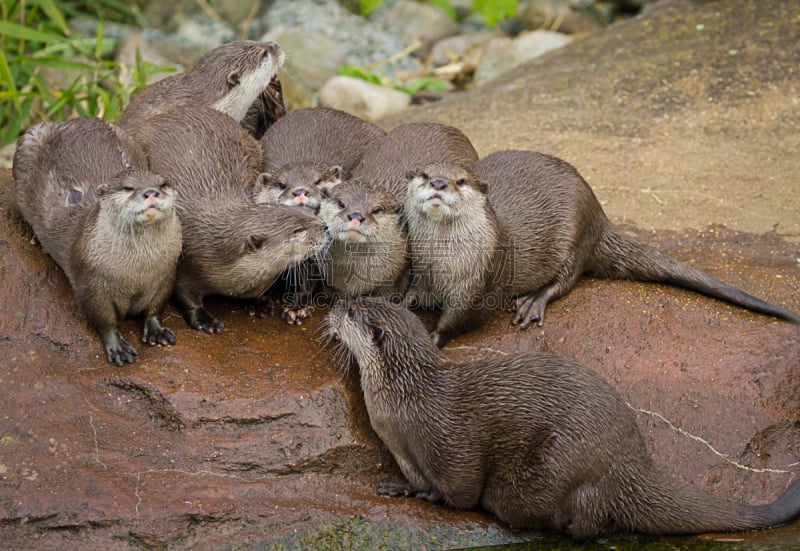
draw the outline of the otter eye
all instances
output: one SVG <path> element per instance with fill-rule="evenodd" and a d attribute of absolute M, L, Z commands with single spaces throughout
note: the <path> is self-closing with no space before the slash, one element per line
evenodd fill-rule
<path fill-rule="evenodd" d="M 284 190 L 287 188 L 286 184 L 282 182 L 279 182 L 276 184 L 279 189 Z"/>
<path fill-rule="evenodd" d="M 338 201 L 337 203 L 337 207 L 340 209 L 345 209 L 345 205 L 342 201 Z"/>
<path fill-rule="evenodd" d="M 376 207 L 371 213 L 373 215 L 375 215 L 383 213 L 384 209 L 380 207 Z"/>
<path fill-rule="evenodd" d="M 169 189 L 172 187 L 170 183 L 165 181 L 160 186 L 159 185 L 160 189 L 165 190 Z"/>
<path fill-rule="evenodd" d="M 355 308 L 352 306 L 351 305 L 348 309 L 347 314 L 348 318 L 353 319 L 355 315 Z"/>
<path fill-rule="evenodd" d="M 126 192 L 130 192 L 134 191 L 134 187 L 125 185 L 127 186 L 125 186 L 122 187 L 122 190 Z"/>
<path fill-rule="evenodd" d="M 425 172 L 424 171 L 421 175 L 421 177 L 425 180 L 429 180 L 430 178 L 430 176 Z"/>
<path fill-rule="evenodd" d="M 464 187 L 462 186 L 466 185 L 466 179 L 462 178 L 461 178 L 456 181 L 456 185 L 459 187 Z"/>
<path fill-rule="evenodd" d="M 322 184 L 322 180 L 320 179 L 319 179 L 314 182 L 314 185 L 318 187 Z"/>

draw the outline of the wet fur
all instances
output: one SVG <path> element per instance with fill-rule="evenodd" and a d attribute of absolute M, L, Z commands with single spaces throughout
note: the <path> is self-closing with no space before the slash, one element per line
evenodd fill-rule
<path fill-rule="evenodd" d="M 405 291 L 408 281 L 406 233 L 399 211 L 399 205 L 390 192 L 381 187 L 364 182 L 350 181 L 339 185 L 323 198 L 320 215 L 326 226 L 331 241 L 322 258 L 323 275 L 330 294 L 350 297 L 366 294 L 377 294 L 389 297 L 401 297 Z"/>
<path fill-rule="evenodd" d="M 283 62 L 284 54 L 276 43 L 243 40 L 224 44 L 204 54 L 190 70 L 167 77 L 147 86 L 133 95 L 120 120 L 122 128 L 134 127 L 153 117 L 176 108 L 187 107 L 210 107 L 227 114 L 237 121 L 242 121 L 251 107 L 258 102 Z"/>
<path fill-rule="evenodd" d="M 137 352 L 118 332 L 117 325 L 121 316 L 144 315 L 143 342 L 150 344 L 175 344 L 174 332 L 160 324 L 160 313 L 173 288 L 177 261 L 181 248 L 181 226 L 176 214 L 174 189 L 159 176 L 147 172 L 144 154 L 119 127 L 97 118 L 81 118 L 63 122 L 44 122 L 37 124 L 19 138 L 13 168 L 18 207 L 44 249 L 67 274 L 78 304 L 103 341 L 109 361 L 120 365 L 132 361 Z"/>
<path fill-rule="evenodd" d="M 653 248 L 637 242 L 609 222 L 592 191 L 573 166 L 555 157 L 528 151 L 509 150 L 491 154 L 475 164 L 472 170 L 445 163 L 433 163 L 410 173 L 407 186 L 406 210 L 412 266 L 412 287 L 408 303 L 412 304 L 428 291 L 433 297 L 422 304 L 442 307 L 442 314 L 432 335 L 438 345 L 480 323 L 490 303 L 499 306 L 514 305 L 513 322 L 523 329 L 533 322 L 543 323 L 546 304 L 570 291 L 582 275 L 660 282 L 684 287 L 759 312 L 800 323 L 800 315 L 757 299 Z M 434 206 L 434 195 L 441 196 L 440 206 Z M 449 255 L 434 249 L 439 242 L 439 248 L 452 251 Z"/>
<path fill-rule="evenodd" d="M 150 167 L 174 180 L 184 199 L 178 206 L 184 229 L 184 249 L 178 271 L 175 293 L 190 326 L 212 333 L 219 332 L 224 325 L 203 308 L 204 296 L 215 294 L 241 298 L 256 298 L 266 291 L 279 274 L 289 267 L 305 260 L 321 247 L 325 239 L 322 225 L 317 217 L 303 209 L 271 204 L 258 204 L 253 201 L 253 187 L 260 174 L 260 149 L 257 141 L 228 116 L 209 108 L 194 108 L 174 111 L 154 118 L 138 128 L 136 136 L 146 147 Z"/>
<path fill-rule="evenodd" d="M 462 167 L 471 167 L 478 159 L 477 153 L 466 135 L 455 127 L 434 122 L 415 122 L 400 125 L 391 130 L 385 137 L 371 145 L 364 153 L 361 160 L 352 173 L 353 179 L 366 181 L 388 188 L 400 202 L 405 200 L 406 192 L 406 173 L 428 163 L 436 161 L 452 163 Z"/>
<path fill-rule="evenodd" d="M 790 522 L 800 514 L 800 481 L 796 481 L 772 504 L 752 506 L 718 498 L 690 485 L 681 485 L 653 465 L 633 413 L 613 388 L 593 371 L 566 358 L 546 353 L 516 354 L 486 358 L 460 364 L 448 360 L 431 342 L 421 321 L 409 310 L 376 297 L 336 303 L 325 322 L 330 334 L 337 336 L 359 364 L 361 383 L 371 425 L 394 456 L 408 483 L 383 483 L 378 491 L 385 495 L 413 495 L 461 509 L 482 507 L 516 529 L 555 530 L 581 540 L 605 534 L 628 532 L 671 535 L 765 529 Z"/>

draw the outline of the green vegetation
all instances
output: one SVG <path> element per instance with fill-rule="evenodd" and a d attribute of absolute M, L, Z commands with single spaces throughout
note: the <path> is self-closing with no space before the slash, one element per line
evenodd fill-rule
<path fill-rule="evenodd" d="M 440 78 L 430 75 L 422 76 L 404 84 L 365 68 L 354 65 L 343 65 L 339 67 L 339 74 L 356 78 L 375 84 L 391 87 L 408 94 L 413 94 L 422 90 L 435 91 L 443 91 L 448 89 L 448 84 Z"/>
<path fill-rule="evenodd" d="M 137 56 L 135 67 L 124 67 L 110 58 L 117 41 L 103 37 L 103 25 L 99 23 L 95 38 L 74 37 L 67 25 L 68 18 L 83 15 L 99 20 L 140 23 L 140 17 L 128 3 L 115 0 L 60 1 L 54 0 L 8 0 L 0 3 L 0 146 L 10 143 L 28 126 L 40 120 L 63 120 L 76 116 L 100 116 L 113 121 L 127 104 L 131 94 L 145 85 L 148 76 L 168 69 L 145 63 Z"/>
<path fill-rule="evenodd" d="M 518 0 L 473 0 L 472 12 L 481 14 L 488 27 L 494 27 L 503 19 L 507 17 L 511 17 L 515 16 Z M 384 3 L 384 0 L 356 0 L 363 14 L 367 15 Z M 456 13 L 452 3 L 447 0 L 427 0 L 427 2 L 441 9 L 455 20 Z"/>

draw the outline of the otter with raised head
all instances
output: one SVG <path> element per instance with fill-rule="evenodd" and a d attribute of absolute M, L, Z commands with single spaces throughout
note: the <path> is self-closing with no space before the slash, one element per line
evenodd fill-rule
<path fill-rule="evenodd" d="M 596 277 L 659 282 L 683 287 L 753 311 L 800 323 L 799 314 L 749 295 L 651 247 L 637 242 L 610 222 L 589 186 L 573 166 L 555 157 L 530 151 L 508 150 L 487 155 L 471 170 L 445 163 L 433 163 L 409 174 L 405 213 L 408 224 L 412 277 L 409 299 L 431 293 L 443 310 L 432 336 L 439 347 L 458 334 L 480 323 L 489 302 L 502 303 L 509 297 L 515 299 L 513 322 L 523 329 L 533 322 L 543 323 L 546 303 L 569 292 L 584 273 Z"/>
<path fill-rule="evenodd" d="M 108 361 L 120 365 L 133 362 L 137 351 L 117 330 L 118 321 L 125 316 L 145 316 L 142 341 L 150 345 L 176 343 L 175 333 L 160 322 L 160 314 L 173 289 L 178 258 L 181 250 L 181 227 L 176 211 L 175 191 L 162 177 L 146 171 L 145 156 L 129 137 L 117 127 L 101 119 L 86 117 L 57 123 L 46 121 L 35 125 L 18 139 L 13 168 L 17 206 L 45 252 L 51 256 L 66 274 L 80 308 L 98 334 L 105 348 Z"/>
<path fill-rule="evenodd" d="M 407 483 L 382 483 L 378 493 L 391 496 L 412 495 L 460 509 L 483 508 L 514 528 L 559 531 L 580 540 L 611 533 L 638 533 L 671 535 L 758 530 L 783 525 L 800 516 L 800 481 L 795 481 L 775 502 L 765 505 L 746 505 L 718 498 L 690 485 L 682 485 L 653 465 L 632 410 L 606 381 L 589 369 L 569 359 L 548 353 L 510 354 L 458 364 L 447 359 L 431 342 L 422 322 L 412 313 L 377 296 L 336 303 L 327 318 L 328 333 L 337 336 L 357 362 L 370 424 L 397 461 Z"/>
<path fill-rule="evenodd" d="M 258 203 L 272 203 L 306 207 L 316 213 L 319 209 L 323 192 L 340 184 L 343 176 L 341 167 L 309 162 L 287 163 L 271 172 L 265 172 L 260 175 L 254 186 L 254 200 Z"/>
<path fill-rule="evenodd" d="M 402 298 L 408 283 L 408 268 L 406 234 L 399 210 L 400 204 L 389 191 L 382 187 L 367 182 L 349 181 L 336 186 L 323 199 L 319 215 L 324 222 L 331 240 L 321 260 L 322 270 L 329 294 L 350 297 L 366 294 L 375 294 L 389 297 Z"/>
<path fill-rule="evenodd" d="M 136 129 L 135 136 L 145 146 L 150 167 L 174 181 L 183 199 L 179 204 L 179 213 L 184 230 L 184 249 L 178 268 L 175 293 L 188 323 L 194 328 L 210 333 L 219 333 L 225 325 L 203 307 L 203 297 L 214 294 L 240 298 L 266 300 L 265 293 L 281 272 L 305 260 L 320 250 L 326 239 L 321 220 L 305 209 L 269 204 L 258 204 L 253 201 L 253 186 L 260 173 L 261 157 L 258 142 L 228 116 L 214 109 L 194 107 L 176 110 L 154 117 Z"/>
<path fill-rule="evenodd" d="M 400 125 L 388 132 L 385 137 L 375 142 L 367 148 L 358 164 L 352 171 L 352 179 L 366 181 L 388 188 L 401 202 L 406 200 L 406 176 L 409 171 L 434 161 L 448 162 L 458 166 L 468 168 L 478 161 L 478 154 L 468 138 L 461 130 L 448 125 L 430 122 L 414 122 Z"/>
<path fill-rule="evenodd" d="M 164 78 L 147 86 L 133 95 L 119 122 L 123 128 L 135 127 L 144 123 L 151 118 L 177 108 L 209 107 L 225 113 L 240 123 L 248 116 L 256 126 L 265 124 L 266 118 L 278 116 L 282 110 L 271 105 L 284 101 L 275 80 L 277 72 L 284 59 L 284 54 L 277 43 L 242 40 L 221 45 L 204 54 L 190 70 Z M 257 134 L 262 130 L 253 128 L 252 133 Z"/>

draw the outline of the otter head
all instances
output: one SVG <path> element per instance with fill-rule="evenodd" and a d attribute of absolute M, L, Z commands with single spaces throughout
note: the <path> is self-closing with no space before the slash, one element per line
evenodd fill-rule
<path fill-rule="evenodd" d="M 251 106 L 265 91 L 269 92 L 270 86 L 284 60 L 284 54 L 279 45 L 273 42 L 263 42 L 242 40 L 224 44 L 204 54 L 186 75 L 188 79 L 195 80 L 202 89 L 218 98 L 211 107 L 229 115 L 239 122 L 244 118 Z"/>
<path fill-rule="evenodd" d="M 364 296 L 353 299 L 340 300 L 335 303 L 325 321 L 328 336 L 338 340 L 357 361 L 362 372 L 362 377 L 384 376 L 391 371 L 400 375 L 416 368 L 422 364 L 434 365 L 443 359 L 441 352 L 434 346 L 423 324 L 416 315 L 406 308 L 381 297 Z"/>
<path fill-rule="evenodd" d="M 354 243 L 367 243 L 382 239 L 392 240 L 394 235 L 398 233 L 401 224 L 398 204 L 392 194 L 384 188 L 361 181 L 352 181 L 343 183 L 324 193 L 319 215 L 326 224 L 329 235 L 335 240 Z"/>
<path fill-rule="evenodd" d="M 487 200 L 487 187 L 472 170 L 450 163 L 434 162 L 407 173 L 406 177 L 407 187 L 407 212 L 430 219 L 451 219 L 467 216 L 472 216 L 483 210 Z"/>
<path fill-rule="evenodd" d="M 173 185 L 160 176 L 147 171 L 135 170 L 124 170 L 97 188 L 97 193 L 102 206 L 107 208 L 117 216 L 120 222 L 127 226 L 158 223 L 175 214 L 175 191 Z"/>
<path fill-rule="evenodd" d="M 323 190 L 331 189 L 341 183 L 342 171 L 341 166 L 329 166 L 321 164 L 301 162 L 284 165 L 274 172 L 262 173 L 256 181 L 253 191 L 253 198 L 256 203 L 276 203 L 291 206 L 302 206 L 310 209 L 315 213 L 319 208 Z"/>

